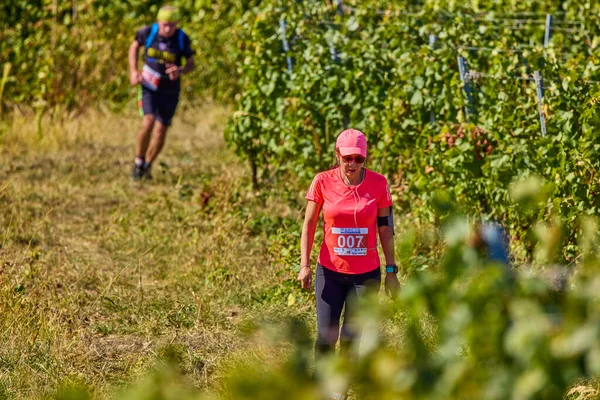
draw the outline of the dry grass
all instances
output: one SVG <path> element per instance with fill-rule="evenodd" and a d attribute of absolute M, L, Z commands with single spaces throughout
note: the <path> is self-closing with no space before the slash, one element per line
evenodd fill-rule
<path fill-rule="evenodd" d="M 96 111 L 77 118 L 15 115 L 0 130 L 0 229 L 0 397 L 32 398 L 51 395 L 62 386 L 77 383 L 89 388 L 96 397 L 105 397 L 122 384 L 148 371 L 167 349 L 176 349 L 183 369 L 198 387 L 210 385 L 219 365 L 228 354 L 244 346 L 242 330 L 253 320 L 288 312 L 308 315 L 307 306 L 276 312 L 281 299 L 280 284 L 291 276 L 266 234 L 252 227 L 258 217 L 265 219 L 282 215 L 298 220 L 300 214 L 283 203 L 267 204 L 250 190 L 248 171 L 225 147 L 221 136 L 228 111 L 212 105 L 199 110 L 188 110 L 175 122 L 151 183 L 133 183 L 129 178 L 138 120 L 133 110 L 122 117 Z"/>
<path fill-rule="evenodd" d="M 583 400 L 600 399 L 600 392 L 598 384 L 598 381 L 586 381 L 584 382 L 580 382 L 572 387 L 567 393 L 566 398 L 570 400 Z"/>

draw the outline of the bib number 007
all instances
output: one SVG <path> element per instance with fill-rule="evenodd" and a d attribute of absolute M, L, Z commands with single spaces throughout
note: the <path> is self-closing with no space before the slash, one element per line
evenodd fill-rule
<path fill-rule="evenodd" d="M 332 233 L 336 239 L 334 243 L 338 246 L 334 248 L 334 254 L 341 256 L 363 256 L 367 254 L 367 250 L 368 228 L 336 228 L 332 228 Z"/>

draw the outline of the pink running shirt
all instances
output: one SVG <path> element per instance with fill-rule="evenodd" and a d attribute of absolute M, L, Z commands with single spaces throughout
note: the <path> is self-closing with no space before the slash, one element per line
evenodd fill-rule
<path fill-rule="evenodd" d="M 322 243 L 318 260 L 320 264 L 329 269 L 338 272 L 348 274 L 359 274 L 369 272 L 379 267 L 380 263 L 377 247 L 378 240 L 377 217 L 379 209 L 391 206 L 392 202 L 389 188 L 386 178 L 382 175 L 366 169 L 363 182 L 356 186 L 347 186 L 342 179 L 339 167 L 316 174 L 305 199 L 321 204 L 324 218 L 324 242 Z"/>

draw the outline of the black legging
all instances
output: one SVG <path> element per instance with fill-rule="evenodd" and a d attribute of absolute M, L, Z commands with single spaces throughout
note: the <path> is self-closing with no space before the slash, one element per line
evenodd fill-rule
<path fill-rule="evenodd" d="M 352 324 L 352 319 L 358 297 L 362 297 L 367 293 L 378 292 L 381 281 L 381 275 L 379 267 L 366 273 L 360 274 L 346 274 L 332 271 L 317 263 L 315 287 L 318 333 L 315 348 L 316 357 L 328 352 L 333 351 L 340 335 L 340 317 L 345 303 L 344 321 L 341 331 L 341 340 L 340 345 L 342 350 L 347 350 L 352 343 L 360 338 L 360 333 Z"/>

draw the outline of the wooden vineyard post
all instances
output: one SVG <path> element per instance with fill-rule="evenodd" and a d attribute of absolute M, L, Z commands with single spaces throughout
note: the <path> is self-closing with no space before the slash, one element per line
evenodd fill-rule
<path fill-rule="evenodd" d="M 429 37 L 429 45 L 432 50 L 435 46 L 436 40 L 437 39 L 435 34 L 430 34 Z"/>
<path fill-rule="evenodd" d="M 551 38 L 552 32 L 552 23 L 553 19 L 551 14 L 547 14 L 546 17 L 545 29 L 544 42 L 544 47 L 548 47 Z"/>
<path fill-rule="evenodd" d="M 285 19 L 281 19 L 280 22 L 280 28 L 282 36 L 282 40 L 284 52 L 286 54 L 287 68 L 289 73 L 291 74 L 293 69 L 292 60 L 288 53 L 290 52 L 289 44 L 286 37 L 286 24 Z"/>
<path fill-rule="evenodd" d="M 348 130 L 350 123 L 350 108 L 347 106 L 343 106 L 343 128 Z M 330 42 L 329 45 L 330 49 L 331 59 L 336 63 L 340 63 L 341 59 L 332 42 Z M 343 0 L 337 0 L 336 2 L 337 8 L 336 12 L 341 17 L 344 13 Z"/>
<path fill-rule="evenodd" d="M 429 37 L 429 41 L 430 53 L 433 57 L 432 53 L 435 48 L 435 44 L 437 39 L 435 34 L 430 34 Z M 435 123 L 436 119 L 435 116 L 435 112 L 432 108 L 432 110 L 430 110 L 430 123 Z"/>
<path fill-rule="evenodd" d="M 474 109 L 472 96 L 471 89 L 469 82 L 469 76 L 466 61 L 463 56 L 458 56 L 458 62 L 459 72 L 460 78 L 464 85 L 463 87 L 467 97 L 469 105 L 466 108 L 466 116 L 468 122 L 469 116 L 474 114 Z"/>
<path fill-rule="evenodd" d="M 343 15 L 343 4 L 342 0 L 338 0 L 336 1 L 337 5 L 337 14 L 339 15 Z"/>
<path fill-rule="evenodd" d="M 336 63 L 342 62 L 341 61 L 341 59 L 335 48 L 335 47 L 332 42 L 329 42 L 330 53 L 332 61 Z M 336 3 L 337 7 L 336 12 L 337 15 L 342 16 L 344 12 L 343 11 L 343 4 L 342 0 L 337 0 Z"/>
<path fill-rule="evenodd" d="M 534 78 L 536 86 L 536 90 L 538 106 L 538 111 L 540 118 L 540 123 L 541 127 L 542 137 L 543 137 L 547 134 L 545 119 L 545 115 L 542 108 L 544 91 L 543 84 L 543 80 L 540 71 L 534 71 Z"/>

